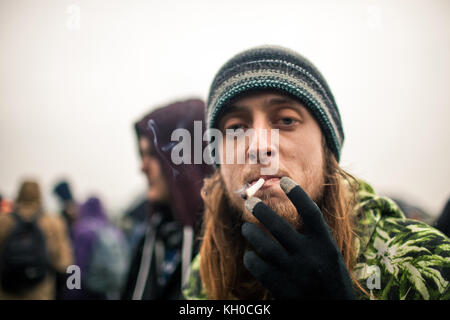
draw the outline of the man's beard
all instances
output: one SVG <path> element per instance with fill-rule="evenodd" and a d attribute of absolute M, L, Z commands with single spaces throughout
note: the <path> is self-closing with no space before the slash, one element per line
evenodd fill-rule
<path fill-rule="evenodd" d="M 258 197 L 270 208 L 283 218 L 298 231 L 302 231 L 302 224 L 301 213 L 298 213 L 297 210 L 291 201 L 290 201 L 285 194 L 282 199 L 271 196 L 271 191 L 267 190 L 260 190 L 258 193 Z M 320 177 L 313 180 L 312 176 L 307 176 L 304 183 L 301 186 L 308 194 L 313 201 L 317 204 L 322 203 L 322 201 L 324 190 L 324 173 L 322 170 Z M 261 226 L 263 226 L 256 217 L 245 209 L 245 203 L 239 195 L 235 192 L 231 193 L 225 185 L 225 194 L 231 207 L 241 213 L 241 220 L 247 222 L 251 222 Z"/>

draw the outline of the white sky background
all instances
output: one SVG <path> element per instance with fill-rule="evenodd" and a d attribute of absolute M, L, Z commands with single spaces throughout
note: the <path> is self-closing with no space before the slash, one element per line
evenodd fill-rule
<path fill-rule="evenodd" d="M 346 137 L 341 164 L 352 173 L 369 181 L 379 193 L 401 195 L 435 215 L 441 210 L 450 194 L 450 126 L 450 0 L 318 1 L 281 0 L 273 1 L 116 1 L 46 1 L 0 0 L 0 193 L 14 199 L 22 177 L 35 177 L 41 182 L 47 208 L 53 210 L 58 208 L 50 189 L 59 177 L 68 177 L 76 195 L 82 201 L 91 193 L 99 194 L 110 214 L 120 214 L 146 186 L 146 181 L 140 172 L 133 123 L 154 107 L 179 99 L 195 96 L 205 98 L 212 78 L 221 65 L 235 54 L 254 45 L 276 44 L 292 48 L 310 59 L 323 73 L 334 94 L 341 112 Z M 80 12 L 79 26 L 75 21 L 78 8 Z"/>

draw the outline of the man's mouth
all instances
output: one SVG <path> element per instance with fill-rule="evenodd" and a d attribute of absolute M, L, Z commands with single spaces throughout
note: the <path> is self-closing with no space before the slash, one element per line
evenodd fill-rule
<path fill-rule="evenodd" d="M 243 185 L 238 189 L 233 192 L 240 195 L 244 199 L 246 199 L 250 196 L 254 195 L 258 196 L 258 192 L 261 190 L 265 190 L 267 192 L 272 191 L 276 191 L 269 188 L 276 187 L 280 188 L 279 185 L 280 179 L 285 176 L 290 176 L 286 172 L 280 171 L 279 173 L 272 175 L 261 175 L 256 172 L 245 175 L 244 178 Z"/>
<path fill-rule="evenodd" d="M 257 182 L 260 178 L 264 179 L 264 183 L 261 187 L 260 190 L 263 190 L 271 187 L 278 184 L 279 186 L 279 182 L 281 178 L 281 176 L 271 175 L 263 175 L 259 177 L 248 182 L 248 187 L 250 187 L 257 183 Z"/>
<path fill-rule="evenodd" d="M 261 175 L 261 176 L 250 178 L 246 184 L 240 189 L 238 191 L 242 198 L 246 199 L 255 195 L 261 190 L 265 190 L 278 185 L 279 187 L 279 182 L 282 176 L 278 175 Z"/>

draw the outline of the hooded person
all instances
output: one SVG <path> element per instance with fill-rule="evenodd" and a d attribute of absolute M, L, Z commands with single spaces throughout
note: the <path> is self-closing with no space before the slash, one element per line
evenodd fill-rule
<path fill-rule="evenodd" d="M 81 276 L 80 283 L 80 287 L 75 290 L 66 290 L 66 294 L 62 298 L 66 300 L 94 300 L 117 299 L 120 294 L 126 274 L 128 261 L 128 248 L 124 237 L 120 229 L 109 220 L 107 215 L 99 198 L 92 196 L 87 199 L 80 207 L 79 212 L 79 217 L 72 227 L 74 252 L 76 264 L 79 268 Z"/>
<path fill-rule="evenodd" d="M 80 207 L 79 217 L 78 221 L 74 224 L 73 228 L 74 250 L 76 262 L 81 270 L 87 270 L 91 256 L 93 245 L 99 230 L 109 224 L 108 218 L 99 199 L 96 197 L 90 197 Z"/>
<path fill-rule="evenodd" d="M 131 264 L 127 284 L 122 297 L 126 299 L 178 299 L 182 297 L 181 288 L 188 278 L 190 265 L 192 258 L 197 252 L 197 243 L 196 236 L 200 230 L 203 205 L 200 193 L 204 177 L 212 172 L 212 167 L 203 162 L 196 164 L 192 152 L 190 160 L 182 163 L 173 160 L 174 148 L 178 143 L 172 140 L 172 135 L 176 129 L 188 135 L 185 146 L 192 151 L 196 147 L 200 147 L 203 151 L 203 144 L 196 146 L 193 139 L 196 130 L 200 129 L 202 134 L 205 127 L 204 123 L 205 103 L 197 98 L 173 103 L 155 110 L 136 123 L 135 127 L 142 164 L 141 169 L 148 181 L 149 186 L 148 195 L 150 206 L 146 222 L 147 228 L 145 235 L 137 247 Z"/>
<path fill-rule="evenodd" d="M 225 136 L 216 158 L 217 171 L 205 181 L 202 195 L 205 204 L 204 223 L 200 252 L 193 261 L 190 278 L 184 292 L 186 298 L 193 299 L 368 299 L 449 299 L 450 263 L 448 252 L 450 241 L 444 234 L 424 223 L 407 219 L 396 204 L 390 199 L 377 195 L 369 184 L 352 176 L 339 166 L 339 161 L 344 140 L 344 131 L 337 104 L 324 77 L 310 61 L 292 50 L 277 46 L 262 46 L 243 51 L 232 58 L 219 69 L 210 87 L 206 116 L 208 129 L 215 129 Z M 241 196 L 242 186 L 247 189 L 259 188 L 254 195 Z M 245 161 L 228 161 L 231 150 Z"/>
<path fill-rule="evenodd" d="M 43 236 L 47 257 L 47 262 L 48 270 L 45 278 L 34 286 L 19 294 L 9 292 L 0 287 L 0 299 L 50 300 L 56 298 L 57 283 L 57 276 L 66 273 L 66 268 L 73 263 L 73 256 L 68 233 L 65 223 L 60 217 L 51 215 L 44 213 L 42 203 L 40 187 L 38 183 L 34 181 L 24 181 L 20 187 L 13 212 L 2 215 L 0 215 L 0 257 L 4 257 L 3 252 L 8 238 L 12 233 L 19 220 L 27 222 L 35 221 Z"/>

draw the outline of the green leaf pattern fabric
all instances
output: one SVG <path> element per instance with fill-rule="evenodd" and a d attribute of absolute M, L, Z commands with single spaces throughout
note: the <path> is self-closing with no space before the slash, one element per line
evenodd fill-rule
<path fill-rule="evenodd" d="M 391 200 L 385 197 L 377 196 L 369 185 L 360 180 L 359 187 L 359 195 L 360 201 L 355 213 L 358 217 L 357 240 L 358 260 L 353 271 L 360 283 L 369 293 L 369 297 L 361 294 L 360 299 L 434 299 L 449 299 L 450 253 L 450 241 L 444 234 L 424 223 L 414 220 L 406 219 L 396 204 Z"/>

